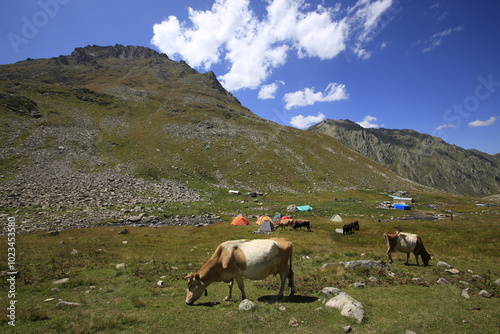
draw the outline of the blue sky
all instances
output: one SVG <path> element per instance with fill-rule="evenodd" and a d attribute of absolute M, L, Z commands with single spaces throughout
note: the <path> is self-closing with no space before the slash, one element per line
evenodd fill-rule
<path fill-rule="evenodd" d="M 260 116 L 284 125 L 306 128 L 326 118 L 349 119 L 366 127 L 382 127 L 394 129 L 411 129 L 439 137 L 451 144 L 492 154 L 500 151 L 500 1 L 366 0 L 337 1 L 297 0 L 193 0 L 175 1 L 153 0 L 132 1 L 122 0 L 22 0 L 2 2 L 0 11 L 1 47 L 0 64 L 12 63 L 29 58 L 46 58 L 70 54 L 77 46 L 118 44 L 146 46 L 165 53 L 172 59 L 185 61 L 200 72 L 214 71 L 223 85 L 247 107 Z"/>

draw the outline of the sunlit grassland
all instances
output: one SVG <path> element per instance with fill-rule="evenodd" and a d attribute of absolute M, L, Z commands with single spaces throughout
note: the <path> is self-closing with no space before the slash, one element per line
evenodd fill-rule
<path fill-rule="evenodd" d="M 369 193 L 363 202 L 338 201 L 334 203 L 318 200 L 318 209 L 312 213 L 296 214 L 297 218 L 311 219 L 314 232 L 279 230 L 269 235 L 253 234 L 258 228 L 253 218 L 249 226 L 230 226 L 228 216 L 223 223 L 200 227 L 127 227 L 129 234 L 119 234 L 123 227 L 100 227 L 62 231 L 57 237 L 40 233 L 16 236 L 16 262 L 21 275 L 16 281 L 17 318 L 15 329 L 8 324 L 4 310 L 0 327 L 2 332 L 23 333 L 153 333 L 219 333 L 223 330 L 230 333 L 338 333 L 344 325 L 350 325 L 359 333 L 402 333 L 406 328 L 421 333 L 496 333 L 499 325 L 498 287 L 492 282 L 499 278 L 498 243 L 498 208 L 477 208 L 461 199 L 453 208 L 459 212 L 462 207 L 465 214 L 436 221 L 411 220 L 407 221 L 385 221 L 379 219 L 381 210 L 373 209 Z M 298 290 L 297 296 L 277 302 L 273 299 L 279 286 L 277 277 L 270 277 L 263 281 L 245 281 L 248 298 L 257 303 L 256 309 L 249 312 L 238 311 L 239 290 L 235 288 L 232 302 L 221 302 L 227 291 L 225 283 L 215 283 L 209 287 L 207 297 L 203 296 L 194 307 L 184 304 L 186 283 L 182 278 L 185 274 L 200 268 L 220 242 L 231 239 L 269 238 L 275 236 L 288 237 L 294 244 L 293 266 Z M 385 260 L 386 249 L 382 236 L 386 230 L 393 229 L 396 224 L 405 231 L 421 234 L 428 251 L 434 254 L 430 267 L 417 267 L 412 254 L 409 267 L 404 265 L 405 254 L 395 254 L 393 268 L 397 276 L 391 277 L 381 270 L 349 270 L 341 268 L 320 269 L 324 263 L 357 260 Z M 364 305 L 367 319 L 361 324 L 340 315 L 337 310 L 325 308 L 319 299 L 325 298 L 320 291 L 326 285 L 341 288 Z M 362 230 L 346 236 L 334 232 L 343 223 L 333 223 L 330 218 L 333 211 L 360 212 L 364 214 L 343 214 L 344 220 L 359 219 Z M 261 199 L 271 210 L 290 200 L 286 195 L 270 196 Z M 460 270 L 459 275 L 450 275 L 435 264 L 443 260 Z M 6 237 L 1 237 L 2 270 L 6 269 Z M 466 299 L 460 295 L 464 286 L 460 281 L 468 281 L 472 299 Z M 58 299 L 83 304 L 77 307 L 57 306 Z M 246 209 L 258 215 L 259 203 L 249 202 Z M 476 295 L 482 288 L 495 295 L 491 299 Z M 355 282 L 365 282 L 367 287 L 360 289 L 349 285 Z M 289 318 L 297 318 L 299 327 L 288 326 Z M 0 299 L 3 306 L 8 304 L 6 292 L 1 294 Z M 54 285 L 53 281 L 67 277 L 68 283 Z M 436 283 L 441 276 L 452 284 L 442 285 Z M 384 218 L 399 212 L 385 210 Z M 1 291 L 7 291 L 6 281 L 2 280 Z M 118 263 L 125 263 L 125 269 L 115 269 Z M 367 279 L 372 276 L 378 278 L 375 283 Z M 348 204 L 345 211 L 340 204 Z"/>

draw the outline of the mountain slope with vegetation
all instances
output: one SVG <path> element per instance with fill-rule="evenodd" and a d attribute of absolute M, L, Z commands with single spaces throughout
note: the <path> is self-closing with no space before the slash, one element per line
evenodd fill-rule
<path fill-rule="evenodd" d="M 498 160 L 498 155 L 494 156 L 475 150 L 468 150 L 448 144 L 439 138 L 409 130 L 365 128 L 349 120 L 334 120 L 328 119 L 309 128 L 310 131 L 329 135 L 363 155 L 387 167 L 397 173 L 416 182 L 452 193 L 473 196 L 481 196 L 493 194 L 500 192 L 500 172 Z"/>
<path fill-rule="evenodd" d="M 199 73 L 183 62 L 176 62 L 150 48 L 117 45 L 108 47 L 92 46 L 77 49 L 69 56 L 24 61 L 0 66 L 0 164 L 2 168 L 0 199 L 3 207 L 15 207 L 56 209 L 84 208 L 116 208 L 144 203 L 177 202 L 199 200 L 201 195 L 187 190 L 211 192 L 218 189 L 299 194 L 307 192 L 333 192 L 354 189 L 403 189 L 420 191 L 429 189 L 406 179 L 353 151 L 330 136 L 279 125 L 255 115 L 221 86 L 213 72 Z M 172 189 L 172 197 L 159 189 Z M 63 221 L 71 221 L 73 217 L 64 217 Z M 144 179 L 156 185 L 143 184 Z M 104 217 L 89 214 L 97 220 Z"/>

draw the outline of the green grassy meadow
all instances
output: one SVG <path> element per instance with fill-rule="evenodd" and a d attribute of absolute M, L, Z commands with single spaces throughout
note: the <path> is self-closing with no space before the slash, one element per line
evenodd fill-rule
<path fill-rule="evenodd" d="M 224 222 L 203 227 L 126 227 L 129 234 L 118 234 L 125 227 L 109 226 L 61 231 L 56 237 L 43 233 L 16 235 L 16 265 L 21 274 L 16 281 L 16 327 L 9 325 L 6 308 L 11 300 L 6 293 L 10 289 L 5 277 L 0 281 L 2 311 L 0 329 L 2 333 L 304 333 L 343 333 L 342 327 L 351 325 L 354 333 L 403 333 L 407 329 L 419 333 L 498 333 L 500 318 L 499 287 L 493 282 L 500 277 L 498 254 L 500 221 L 498 207 L 476 208 L 473 200 L 458 198 L 449 199 L 450 204 L 440 207 L 438 212 L 451 209 L 459 214 L 452 220 L 386 220 L 409 212 L 375 209 L 376 193 L 359 194 L 344 194 L 344 200 L 332 201 L 325 195 L 317 195 L 318 202 L 313 213 L 294 214 L 296 218 L 311 219 L 313 231 L 278 230 L 269 235 L 251 234 L 258 229 L 253 218 L 249 226 L 231 226 L 229 215 Z M 208 296 L 203 296 L 192 307 L 185 304 L 187 286 L 183 278 L 187 273 L 198 270 L 209 258 L 219 243 L 232 239 L 270 238 L 277 236 L 287 237 L 294 243 L 293 263 L 297 294 L 279 301 L 274 298 L 279 287 L 278 277 L 270 277 L 262 281 L 245 281 L 247 297 L 258 305 L 252 311 L 238 311 L 241 293 L 235 285 L 233 292 L 234 301 L 222 302 L 228 287 L 223 283 L 215 283 L 208 287 Z M 420 234 L 428 252 L 434 255 L 429 267 L 417 267 L 412 254 L 409 266 L 403 265 L 407 255 L 394 253 L 393 277 L 380 270 L 332 268 L 321 270 L 323 263 L 358 260 L 386 260 L 383 233 L 397 225 L 404 231 Z M 321 289 L 330 286 L 340 288 L 364 305 L 366 319 L 362 324 L 341 315 L 339 311 L 323 306 Z M 269 194 L 260 200 L 265 203 L 249 202 L 239 211 L 246 215 L 273 214 L 289 204 L 290 197 Z M 349 236 L 334 233 L 343 224 L 330 221 L 331 213 L 343 213 L 344 223 L 357 218 L 362 228 Z M 0 240 L 1 270 L 7 270 L 7 239 L 4 235 Z M 435 265 L 439 261 L 448 262 L 460 271 L 456 276 Z M 57 306 L 58 299 L 82 304 L 78 306 Z M 422 195 L 417 210 L 424 211 L 420 204 L 438 199 Z M 490 298 L 481 297 L 477 293 L 484 289 L 494 295 Z M 466 300 L 460 293 L 469 286 L 471 298 Z M 350 285 L 355 282 L 364 282 L 366 287 L 357 289 Z M 447 279 L 451 284 L 436 284 L 440 277 Z M 224 205 L 210 205 L 211 209 L 223 211 Z M 291 317 L 298 321 L 298 327 L 289 326 Z M 238 207 L 235 201 L 227 204 L 231 211 Z M 70 278 L 66 283 L 53 284 L 61 278 Z M 204 212 L 208 207 L 194 207 L 195 211 Z M 125 269 L 115 269 L 119 263 L 125 263 Z M 370 281 L 369 277 L 377 277 L 377 282 Z M 263 205 L 268 211 L 259 210 Z"/>

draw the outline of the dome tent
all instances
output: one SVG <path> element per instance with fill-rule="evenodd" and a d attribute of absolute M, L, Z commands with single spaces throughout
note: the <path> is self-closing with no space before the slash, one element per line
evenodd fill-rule
<path fill-rule="evenodd" d="M 240 215 L 236 217 L 235 217 L 230 224 L 233 225 L 241 226 L 244 225 L 249 225 L 249 223 L 248 219 L 247 219 L 241 215 Z"/>
<path fill-rule="evenodd" d="M 273 222 L 273 219 L 266 215 L 262 215 L 264 216 L 260 216 L 257 220 L 256 223 L 257 225 L 261 225 L 264 221 L 269 220 L 267 221 Z"/>

